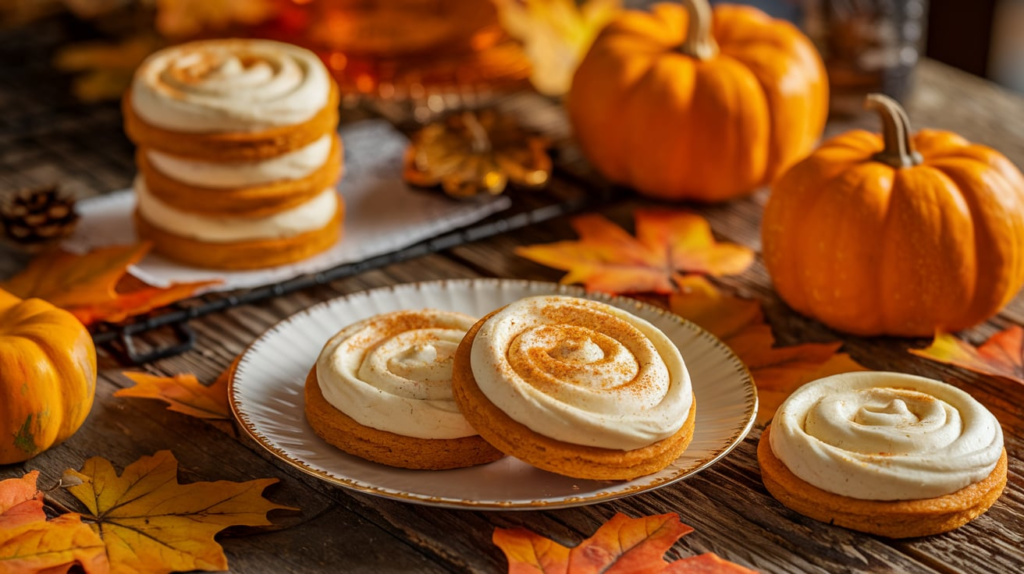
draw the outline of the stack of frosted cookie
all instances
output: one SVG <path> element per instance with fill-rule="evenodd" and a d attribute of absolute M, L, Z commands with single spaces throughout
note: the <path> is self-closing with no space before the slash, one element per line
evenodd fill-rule
<path fill-rule="evenodd" d="M 340 237 L 344 206 L 334 187 L 342 172 L 341 141 L 336 133 L 338 90 L 317 55 L 297 47 L 272 41 L 235 39 L 194 42 L 165 49 L 153 55 L 141 65 L 123 102 L 126 132 L 138 146 L 136 161 L 140 172 L 134 183 L 137 200 L 135 223 L 140 238 L 152 241 L 156 252 L 188 265 L 224 269 L 252 269 L 292 263 L 330 248 Z"/>

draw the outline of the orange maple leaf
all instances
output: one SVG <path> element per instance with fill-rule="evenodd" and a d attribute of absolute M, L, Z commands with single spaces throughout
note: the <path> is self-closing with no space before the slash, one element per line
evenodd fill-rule
<path fill-rule="evenodd" d="M 119 476 L 109 461 L 98 457 L 87 460 L 81 471 L 67 470 L 64 477 L 77 484 L 67 489 L 86 506 L 92 529 L 103 538 L 112 573 L 165 574 L 174 571 L 207 570 L 227 570 L 228 564 L 222 548 L 213 537 L 228 526 L 267 526 L 271 524 L 266 516 L 270 510 L 289 508 L 269 502 L 262 495 L 263 490 L 278 479 L 262 479 L 239 483 L 226 481 L 179 484 L 177 480 L 177 461 L 169 451 L 161 451 L 152 456 L 144 457 L 127 467 Z"/>
<path fill-rule="evenodd" d="M 138 372 L 123 372 L 122 374 L 137 384 L 132 387 L 118 390 L 114 393 L 114 397 L 129 397 L 155 399 L 167 402 L 169 410 L 182 413 L 197 418 L 223 420 L 231 418 L 227 395 L 227 377 L 222 375 L 210 385 L 201 384 L 193 374 L 180 374 L 169 377 L 160 377 Z"/>
<path fill-rule="evenodd" d="M 43 507 L 43 495 L 37 488 L 38 471 L 32 471 L 20 478 L 0 481 L 0 531 L 6 528 L 11 528 L 31 521 L 45 520 L 46 516 Z"/>
<path fill-rule="evenodd" d="M 104 248 L 95 250 L 85 255 L 79 255 L 60 250 L 47 253 L 35 258 L 22 272 L 0 285 L 5 290 L 24 299 L 35 297 L 45 300 L 56 306 L 66 309 L 97 304 L 116 300 L 116 285 L 125 274 L 128 267 L 140 261 L 151 247 L 148 243 Z"/>
<path fill-rule="evenodd" d="M 1014 325 L 993 335 L 979 347 L 975 347 L 947 333 L 938 333 L 930 346 L 924 349 L 910 349 L 910 353 L 931 360 L 964 368 L 981 374 L 1004 378 L 1024 385 L 1024 328 Z"/>
<path fill-rule="evenodd" d="M 516 248 L 516 254 L 538 263 L 568 272 L 561 283 L 583 283 L 588 290 L 615 293 L 649 292 L 668 293 L 675 291 L 674 281 L 679 281 L 678 271 L 704 273 L 716 276 L 742 273 L 752 263 L 754 255 L 750 249 L 736 244 L 715 242 L 708 221 L 692 212 L 647 210 L 637 209 L 635 215 L 636 238 L 601 215 L 591 214 L 574 218 L 570 223 L 581 239 Z"/>
<path fill-rule="evenodd" d="M 120 321 L 192 296 L 200 289 L 219 283 L 215 281 L 176 284 L 166 288 L 152 287 L 127 274 L 128 267 L 140 261 L 150 249 L 150 243 L 102 248 L 83 255 L 74 254 L 59 250 L 42 255 L 33 260 L 26 269 L 0 286 L 9 292 L 23 299 L 36 297 L 69 311 L 86 325 L 101 321 Z"/>
<path fill-rule="evenodd" d="M 37 488 L 38 471 L 33 471 L 19 478 L 0 481 L 0 574 L 18 574 L 67 572 L 70 568 L 77 565 L 87 574 L 103 574 L 109 571 L 104 542 L 75 514 L 62 515 L 48 522 L 43 507 L 43 495 Z"/>
<path fill-rule="evenodd" d="M 492 540 L 505 554 L 509 562 L 509 574 L 525 574 L 656 573 L 717 572 L 752 573 L 749 569 L 721 559 L 710 553 L 669 563 L 662 556 L 680 537 L 693 532 L 693 528 L 681 523 L 677 514 L 673 513 L 633 519 L 619 513 L 600 527 L 594 535 L 572 549 L 523 528 L 495 529 Z M 707 569 L 707 565 L 713 565 L 715 569 Z"/>
<path fill-rule="evenodd" d="M 770 326 L 765 323 L 761 302 L 723 294 L 702 276 L 687 276 L 677 279 L 682 291 L 672 295 L 669 302 L 670 309 L 675 313 L 695 323 L 723 340 L 747 366 L 758 387 L 759 405 L 757 419 L 758 424 L 766 423 L 785 399 L 797 388 L 810 381 L 834 374 L 867 370 L 846 354 L 837 352 L 843 343 L 812 343 L 783 347 L 775 347 L 775 339 Z"/>

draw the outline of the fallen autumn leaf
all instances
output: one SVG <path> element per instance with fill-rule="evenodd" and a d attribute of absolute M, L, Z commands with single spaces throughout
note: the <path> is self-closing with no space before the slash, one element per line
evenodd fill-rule
<path fill-rule="evenodd" d="M 633 519 L 619 513 L 600 527 L 595 534 L 571 549 L 523 528 L 506 529 L 496 528 L 492 540 L 505 554 L 509 562 L 509 574 L 601 574 L 713 572 L 753 573 L 749 569 L 721 559 L 710 553 L 669 563 L 662 556 L 681 537 L 694 531 L 692 527 L 681 523 L 678 515 L 673 513 Z"/>
<path fill-rule="evenodd" d="M 192 296 L 200 289 L 219 283 L 215 281 L 175 284 L 165 288 L 152 287 L 127 274 L 130 266 L 140 261 L 149 252 L 150 244 L 144 243 L 128 246 L 118 246 L 98 249 L 83 255 L 74 254 L 59 250 L 41 255 L 33 260 L 22 272 L 0 285 L 1 288 L 23 299 L 34 298 L 43 299 L 70 312 L 86 325 L 101 321 L 120 321 Z"/>
<path fill-rule="evenodd" d="M 67 514 L 48 521 L 43 506 L 43 494 L 37 490 L 38 471 L 32 471 L 20 478 L 0 481 L 0 574 L 22 574 L 67 572 L 72 566 L 78 566 L 87 574 L 103 574 L 109 571 L 104 543 L 90 527 L 82 522 L 78 514 Z"/>
<path fill-rule="evenodd" d="M 670 296 L 669 307 L 673 312 L 695 323 L 723 340 L 748 367 L 758 388 L 759 405 L 756 423 L 765 424 L 773 416 L 778 407 L 795 389 L 810 381 L 834 374 L 867 370 L 846 354 L 837 352 L 843 343 L 810 343 L 776 348 L 771 328 L 765 321 L 760 302 L 723 294 L 702 276 L 688 276 L 677 280 L 682 290 Z"/>
<path fill-rule="evenodd" d="M 947 333 L 938 333 L 930 346 L 924 349 L 911 349 L 909 353 L 934 361 L 961 367 L 981 374 L 1004 378 L 1024 385 L 1024 328 L 1014 325 L 993 335 L 978 348 Z"/>
<path fill-rule="evenodd" d="M 716 276 L 742 273 L 752 263 L 754 255 L 750 249 L 737 244 L 716 242 L 707 221 L 702 217 L 690 212 L 637 209 L 635 215 L 636 237 L 631 235 L 601 215 L 591 214 L 574 218 L 570 223 L 581 239 L 516 248 L 516 254 L 538 263 L 568 272 L 561 283 L 583 283 L 588 291 L 617 293 L 653 292 L 667 294 L 676 290 L 674 283 L 680 279 L 678 272 L 704 273 Z"/>
<path fill-rule="evenodd" d="M 109 461 L 98 457 L 87 460 L 81 471 L 67 470 L 64 475 L 83 481 L 67 490 L 85 505 L 89 513 L 83 516 L 102 538 L 113 573 L 164 574 L 175 571 L 204 570 L 224 570 L 228 568 L 227 558 L 213 536 L 229 526 L 267 526 L 271 524 L 266 516 L 270 510 L 289 508 L 271 502 L 262 497 L 263 490 L 278 479 L 261 479 L 240 483 L 225 481 L 178 484 L 177 479 L 177 461 L 169 451 L 161 451 L 128 465 L 119 476 Z"/>
<path fill-rule="evenodd" d="M 160 377 L 138 372 L 122 372 L 124 376 L 136 383 L 133 387 L 118 390 L 114 393 L 114 397 L 126 397 L 156 399 L 168 403 L 168 409 L 198 418 L 223 420 L 231 418 L 227 395 L 227 378 L 222 376 L 210 385 L 204 385 L 192 374 L 180 374 L 169 377 Z"/>

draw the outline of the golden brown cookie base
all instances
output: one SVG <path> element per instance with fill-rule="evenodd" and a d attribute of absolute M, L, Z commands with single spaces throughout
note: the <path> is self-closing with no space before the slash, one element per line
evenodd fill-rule
<path fill-rule="evenodd" d="M 331 151 L 325 164 L 309 175 L 300 179 L 278 181 L 256 186 L 236 188 L 206 188 L 196 186 L 173 179 L 156 168 L 150 163 L 146 153 L 147 148 L 141 147 L 137 150 L 136 161 L 139 171 L 143 174 L 147 188 L 161 202 L 182 211 L 212 216 L 224 216 L 250 218 L 261 218 L 297 206 L 310 200 L 335 184 L 341 176 L 342 168 L 341 140 L 334 134 Z"/>
<path fill-rule="evenodd" d="M 877 501 L 856 499 L 828 492 L 814 486 L 794 475 L 774 453 L 769 443 L 770 425 L 761 436 L 757 453 L 763 482 L 768 491 L 786 507 L 816 520 L 858 531 L 891 538 L 919 537 L 951 531 L 969 522 L 986 511 L 1002 493 L 1007 477 L 1007 457 L 1005 449 L 993 472 L 983 480 L 951 494 L 927 499 L 900 501 Z"/>
<path fill-rule="evenodd" d="M 339 196 L 338 211 L 333 219 L 324 227 L 294 236 L 277 239 L 265 239 L 225 243 L 205 242 L 180 236 L 158 228 L 148 222 L 136 211 L 134 217 L 136 232 L 140 239 L 151 241 L 157 253 L 190 266 L 226 270 L 242 270 L 272 267 L 300 261 L 327 250 L 337 242 L 341 235 L 344 207 Z"/>
<path fill-rule="evenodd" d="M 308 422 L 318 436 L 341 450 L 364 459 L 394 467 L 427 470 L 439 470 L 470 467 L 495 461 L 505 456 L 477 435 L 454 439 L 425 439 L 405 436 L 364 426 L 331 405 L 322 394 L 314 366 L 307 377 L 305 387 L 305 411 Z"/>
<path fill-rule="evenodd" d="M 472 373 L 470 356 L 473 342 L 481 326 L 498 311 L 494 311 L 475 324 L 467 333 L 456 352 L 453 365 L 453 389 L 456 402 L 466 418 L 482 437 L 501 451 L 539 468 L 574 478 L 600 480 L 628 480 L 660 471 L 676 460 L 685 450 L 693 438 L 696 400 L 692 404 L 685 424 L 675 435 L 640 449 L 625 451 L 570 444 L 541 435 L 514 420 L 492 403 L 478 386 Z"/>
<path fill-rule="evenodd" d="M 178 132 L 157 127 L 147 123 L 136 114 L 132 105 L 130 90 L 125 95 L 122 101 L 125 131 L 131 140 L 141 147 L 147 147 L 180 157 L 210 161 L 252 161 L 270 158 L 298 149 L 314 142 L 325 134 L 334 133 L 338 122 L 338 89 L 332 82 L 331 92 L 327 105 L 311 118 L 303 123 L 252 132 L 196 133 Z"/>

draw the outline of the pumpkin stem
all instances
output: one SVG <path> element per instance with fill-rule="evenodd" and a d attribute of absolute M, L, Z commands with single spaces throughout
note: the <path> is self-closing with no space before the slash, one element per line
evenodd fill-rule
<path fill-rule="evenodd" d="M 865 108 L 877 111 L 882 121 L 882 132 L 884 144 L 883 150 L 875 154 L 872 159 L 895 168 L 912 167 L 920 164 L 923 160 L 920 154 L 914 150 L 911 137 L 910 123 L 905 111 L 898 102 L 887 96 L 880 94 L 870 94 L 866 97 Z"/>
<path fill-rule="evenodd" d="M 683 0 L 682 4 L 688 15 L 688 20 L 686 37 L 679 49 L 683 54 L 699 60 L 707 60 L 716 56 L 720 50 L 711 32 L 712 12 L 708 0 Z"/>

